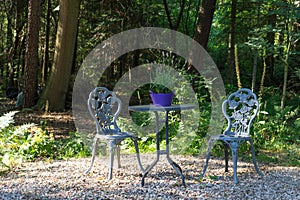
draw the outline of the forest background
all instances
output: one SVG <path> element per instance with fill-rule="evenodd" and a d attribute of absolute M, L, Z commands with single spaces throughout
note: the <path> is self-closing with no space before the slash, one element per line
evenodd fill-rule
<path fill-rule="evenodd" d="M 261 105 L 261 111 L 254 124 L 253 132 L 256 147 L 260 151 L 258 159 L 268 162 L 284 162 L 289 165 L 299 165 L 300 123 L 299 114 L 300 64 L 300 1 L 292 0 L 201 0 L 176 0 L 172 1 L 162 0 L 103 1 L 97 0 L 82 1 L 78 0 L 44 0 L 40 1 L 6 0 L 0 2 L 0 78 L 1 103 L 9 99 L 16 100 L 17 95 L 22 91 L 24 96 L 21 112 L 33 112 L 37 110 L 48 112 L 68 112 L 71 108 L 71 102 L 73 82 L 83 60 L 94 47 L 115 34 L 134 28 L 147 27 L 160 27 L 175 30 L 191 37 L 204 47 L 213 59 L 222 75 L 227 94 L 241 87 L 251 88 L 258 95 Z M 41 133 L 39 140 L 32 141 L 34 137 L 27 137 L 33 132 L 32 126 L 22 129 L 23 135 L 15 134 L 20 128 L 12 125 L 13 114 L 3 115 L 1 124 L 0 149 L 1 164 L 7 167 L 20 158 L 33 159 L 40 157 L 61 157 L 88 155 L 87 148 L 83 146 L 77 133 L 71 132 L 62 143 L 55 141 L 48 130 L 46 121 L 42 121 L 34 131 Z M 186 70 L 190 77 L 190 81 L 198 95 L 201 108 L 200 124 L 197 136 L 183 153 L 196 154 L 205 136 L 210 117 L 210 101 L 209 95 L 198 74 Z M 111 90 L 120 77 L 134 67 L 146 62 L 149 50 L 137 50 L 124 55 L 114 62 L 106 71 L 103 80 L 98 80 Z M 151 135 L 143 139 L 142 150 L 151 150 L 154 139 Z M 141 88 L 138 95 L 133 98 L 135 103 L 145 101 L 139 98 L 145 96 L 146 89 Z M 152 52 L 157 60 L 165 60 L 161 52 Z M 174 129 L 179 129 L 180 125 L 174 120 Z M 214 153 L 220 154 L 220 149 L 216 148 Z M 7 111 L 1 109 L 1 115 Z M 246 148 L 240 152 L 249 152 Z M 185 70 L 185 65 L 180 66 Z"/>

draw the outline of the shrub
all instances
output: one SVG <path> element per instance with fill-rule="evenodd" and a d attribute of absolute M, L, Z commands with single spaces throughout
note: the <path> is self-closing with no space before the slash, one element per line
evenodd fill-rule
<path fill-rule="evenodd" d="M 34 124 L 26 124 L 19 126 L 13 126 L 13 116 L 18 112 L 9 112 L 1 117 L 0 134 L 0 162 L 2 166 L 9 167 L 19 164 L 24 160 L 32 160 L 38 157 L 53 157 L 54 152 L 55 142 L 52 134 L 48 134 L 48 132 L 38 127 Z"/>
<path fill-rule="evenodd" d="M 4 168 L 8 169 L 19 164 L 24 160 L 32 161 L 38 158 L 62 159 L 72 157 L 80 157 L 85 156 L 89 154 L 86 147 L 84 146 L 77 133 L 70 133 L 70 137 L 60 140 L 55 140 L 52 134 L 48 133 L 46 126 L 43 122 L 40 127 L 33 123 L 29 124 L 25 124 L 20 126 L 13 126 L 14 121 L 13 118 L 17 112 L 13 111 L 6 114 L 0 117 L 0 168 L 4 169 Z"/>

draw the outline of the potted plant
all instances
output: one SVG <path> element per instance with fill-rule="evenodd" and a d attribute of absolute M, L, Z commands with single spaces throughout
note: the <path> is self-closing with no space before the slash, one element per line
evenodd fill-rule
<path fill-rule="evenodd" d="M 152 73 L 150 73 L 150 78 L 151 82 L 150 87 L 150 96 L 152 100 L 154 105 L 165 106 L 170 106 L 172 102 L 174 96 L 174 92 L 172 90 L 176 82 L 176 73 L 174 69 L 165 65 L 160 65 L 151 67 L 154 69 Z"/>

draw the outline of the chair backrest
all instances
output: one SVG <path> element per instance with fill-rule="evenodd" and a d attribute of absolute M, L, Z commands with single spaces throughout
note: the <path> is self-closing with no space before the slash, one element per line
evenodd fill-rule
<path fill-rule="evenodd" d="M 100 134 L 110 134 L 115 132 L 119 132 L 120 130 L 117 125 L 116 121 L 119 113 L 120 113 L 122 105 L 120 99 L 116 97 L 115 93 L 111 91 L 104 87 L 97 87 L 92 91 L 90 92 L 88 100 L 88 109 L 92 117 L 96 123 L 97 133 Z"/>
<path fill-rule="evenodd" d="M 255 94 L 251 90 L 246 88 L 242 88 L 233 93 L 229 95 L 228 99 L 223 102 L 222 109 L 228 123 L 227 127 L 223 134 L 232 136 L 237 137 L 250 137 L 250 127 L 253 120 L 256 116 L 258 112 L 259 108 L 259 103 Z"/>

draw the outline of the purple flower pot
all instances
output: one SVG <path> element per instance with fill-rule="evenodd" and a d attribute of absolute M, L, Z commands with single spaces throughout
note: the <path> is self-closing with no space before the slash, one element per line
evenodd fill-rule
<path fill-rule="evenodd" d="M 174 93 L 156 93 L 150 92 L 150 96 L 154 105 L 161 106 L 170 106 L 172 102 L 174 95 Z"/>

